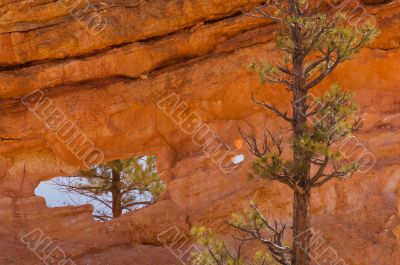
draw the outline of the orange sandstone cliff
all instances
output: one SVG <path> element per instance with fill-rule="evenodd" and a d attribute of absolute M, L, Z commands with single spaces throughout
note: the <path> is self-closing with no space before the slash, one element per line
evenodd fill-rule
<path fill-rule="evenodd" d="M 159 237 L 166 231 L 177 231 L 184 236 L 193 225 L 207 225 L 225 236 L 230 233 L 224 222 L 230 215 L 246 206 L 248 196 L 256 196 L 268 216 L 289 221 L 291 212 L 290 191 L 277 183 L 258 180 L 248 181 L 247 173 L 252 157 L 238 134 L 237 123 L 256 134 L 262 132 L 264 119 L 269 126 L 278 130 L 281 126 L 272 115 L 254 106 L 250 99 L 252 91 L 284 109 L 290 99 L 284 90 L 261 87 L 256 77 L 247 68 L 254 58 L 273 58 L 272 43 L 275 25 L 267 21 L 244 16 L 240 10 L 252 8 L 264 1 L 253 0 L 124 0 L 79 2 L 77 10 L 87 4 L 98 14 L 89 26 L 84 15 L 76 13 L 69 1 L 40 0 L 0 1 L 0 264 L 43 264 L 39 257 L 21 239 L 30 231 L 40 230 L 76 264 L 108 264 L 159 265 L 180 264 L 179 251 L 172 251 L 164 246 L 169 241 Z M 340 66 L 319 88 L 323 90 L 338 81 L 344 88 L 355 92 L 365 121 L 364 129 L 355 136 L 374 156 L 376 162 L 370 171 L 357 173 L 351 180 L 338 181 L 313 192 L 313 225 L 321 234 L 326 242 L 345 263 L 351 265 L 400 265 L 400 196 L 400 73 L 400 1 L 368 1 L 363 2 L 368 13 L 374 16 L 382 32 L 378 39 L 353 59 Z M 134 155 L 156 155 L 160 174 L 167 185 L 167 192 L 160 202 L 107 223 L 94 222 L 90 206 L 47 208 L 43 198 L 35 197 L 34 191 L 40 182 L 59 176 L 73 175 L 93 161 L 106 161 L 130 157 Z M 221 165 L 181 125 L 186 113 L 200 118 L 203 125 L 222 142 L 230 154 L 244 155 L 244 161 L 231 171 L 221 170 Z M 61 137 L 57 130 L 58 118 L 69 124 L 93 152 L 83 160 L 67 131 Z M 180 102 L 186 111 L 169 118 L 158 103 L 166 98 Z M 39 97 L 47 104 L 35 109 Z"/>

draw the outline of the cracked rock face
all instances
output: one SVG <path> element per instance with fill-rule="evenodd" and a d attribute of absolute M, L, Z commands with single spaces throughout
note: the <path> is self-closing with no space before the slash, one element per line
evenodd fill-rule
<path fill-rule="evenodd" d="M 278 55 L 272 52 L 275 24 L 242 15 L 240 10 L 254 7 L 262 1 L 250 0 L 190 0 L 146 1 L 125 0 L 80 2 L 74 12 L 72 1 L 30 0 L 20 1 L 2 0 L 0 6 L 0 264 L 42 264 L 40 259 L 20 239 L 29 232 L 40 229 L 77 264 L 148 264 L 154 265 L 179 264 L 179 252 L 164 248 L 173 239 L 159 237 L 167 230 L 184 236 L 192 225 L 206 225 L 227 236 L 231 232 L 224 224 L 231 214 L 247 206 L 247 196 L 256 196 L 266 215 L 290 221 L 291 198 L 289 190 L 277 183 L 247 179 L 247 172 L 253 158 L 243 144 L 237 130 L 237 124 L 258 135 L 263 131 L 264 121 L 277 132 L 286 133 L 273 115 L 254 106 L 250 98 L 252 93 L 282 108 L 289 105 L 290 97 L 283 89 L 260 86 L 256 77 L 247 68 L 254 58 L 275 59 Z M 339 82 L 343 88 L 354 91 L 366 123 L 356 138 L 376 160 L 373 167 L 345 181 L 336 181 L 315 191 L 312 198 L 313 226 L 322 234 L 325 241 L 349 265 L 367 264 L 372 265 L 400 264 L 399 188 L 400 172 L 400 76 L 398 72 L 400 65 L 399 2 L 365 1 L 367 12 L 375 17 L 382 31 L 381 36 L 352 60 L 341 65 L 318 89 L 317 93 L 326 90 L 334 82 Z M 33 194 L 40 182 L 59 176 L 72 175 L 87 166 L 91 159 L 106 161 L 131 157 L 135 155 L 157 155 L 158 170 L 167 185 L 168 193 L 156 204 L 107 223 L 98 223 L 91 219 L 91 206 L 47 208 L 43 199 Z M 192 133 L 189 118 L 196 118 L 210 135 L 223 144 L 223 154 L 244 155 L 244 161 L 228 173 L 222 160 L 205 147 L 204 137 Z M 85 22 L 85 16 L 75 11 L 88 5 L 96 12 L 96 25 Z M 169 115 L 168 104 L 179 104 L 182 111 Z M 94 152 L 85 157 L 82 152 L 90 149 Z"/>

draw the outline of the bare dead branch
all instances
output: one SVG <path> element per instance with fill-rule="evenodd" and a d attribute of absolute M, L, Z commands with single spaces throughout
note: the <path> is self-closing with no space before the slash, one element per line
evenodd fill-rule
<path fill-rule="evenodd" d="M 250 151 L 257 157 L 260 158 L 264 156 L 268 151 L 266 146 L 269 146 L 265 144 L 262 150 L 258 148 L 257 140 L 255 137 L 246 133 L 238 126 L 238 129 L 240 134 L 248 146 Z M 264 144 L 266 140 L 267 139 L 264 139 Z"/>
<path fill-rule="evenodd" d="M 252 92 L 252 98 L 251 98 L 256 104 L 264 107 L 272 111 L 280 117 L 286 121 L 291 123 L 293 122 L 292 118 L 290 118 L 287 116 L 288 112 L 283 113 L 273 105 L 270 105 L 264 102 L 258 101 L 255 98 L 254 94 Z"/>

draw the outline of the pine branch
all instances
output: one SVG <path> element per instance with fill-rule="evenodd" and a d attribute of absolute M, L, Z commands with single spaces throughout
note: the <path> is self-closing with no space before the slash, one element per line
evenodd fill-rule
<path fill-rule="evenodd" d="M 313 187 L 319 187 L 323 185 L 329 181 L 334 178 L 347 178 L 352 176 L 355 172 L 357 168 L 357 167 L 344 170 L 340 170 L 336 164 L 334 162 L 333 165 L 333 171 L 330 173 L 322 173 L 319 178 L 315 180 L 312 184 Z"/>
<path fill-rule="evenodd" d="M 247 16 L 258 18 L 266 18 L 271 20 L 276 23 L 280 24 L 285 23 L 285 24 L 288 23 L 284 20 L 278 17 L 271 15 L 269 11 L 267 11 L 267 8 L 270 7 L 275 7 L 276 9 L 276 6 L 272 4 L 272 0 L 270 3 L 266 3 L 266 4 L 255 8 L 253 12 L 246 12 L 242 10 L 242 13 L 246 15 Z M 279 9 L 282 11 L 283 11 L 283 9 Z"/>
<path fill-rule="evenodd" d="M 253 219 L 249 219 L 249 225 L 242 225 L 237 223 L 231 222 L 226 222 L 231 226 L 251 236 L 247 239 L 249 240 L 255 239 L 266 245 L 272 256 L 275 260 L 281 264 L 286 265 L 290 265 L 290 262 L 288 256 L 292 250 L 283 244 L 283 236 L 286 229 L 286 225 L 281 223 L 280 227 L 275 220 L 274 225 L 273 225 L 263 216 L 256 205 L 252 202 L 250 202 L 250 209 L 256 214 Z M 272 233 L 272 237 L 268 238 L 264 237 L 261 230 L 260 225 L 257 221 L 261 221 L 263 225 L 268 232 L 268 234 Z"/>
<path fill-rule="evenodd" d="M 337 57 L 335 61 L 330 65 L 330 57 L 325 57 L 325 63 L 326 63 L 324 71 L 321 72 L 319 76 L 314 79 L 306 84 L 304 87 L 305 90 L 308 90 L 314 87 L 320 83 L 321 81 L 325 79 L 325 77 L 329 75 L 337 66 L 341 60 L 340 54 L 337 54 Z"/>
<path fill-rule="evenodd" d="M 155 201 L 141 201 L 137 202 L 132 202 L 125 204 L 122 205 L 122 208 L 128 210 L 130 209 L 128 208 L 134 207 L 132 206 L 145 205 L 150 205 L 155 203 Z"/>
<path fill-rule="evenodd" d="M 313 186 L 318 182 L 321 177 L 323 177 L 323 174 L 326 168 L 330 161 L 328 156 L 325 156 L 325 157 L 322 163 L 316 163 L 319 164 L 319 168 L 315 174 L 311 179 L 310 182 L 311 186 Z"/>

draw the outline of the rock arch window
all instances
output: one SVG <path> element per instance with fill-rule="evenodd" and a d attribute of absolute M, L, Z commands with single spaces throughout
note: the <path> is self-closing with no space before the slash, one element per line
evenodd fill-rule
<path fill-rule="evenodd" d="M 141 156 L 128 159 L 111 161 L 94 167 L 89 170 L 80 172 L 74 176 L 64 176 L 42 183 L 35 191 L 36 195 L 45 197 L 50 207 L 72 205 L 76 206 L 88 203 L 93 205 L 94 210 L 93 215 L 96 220 L 107 221 L 119 217 L 123 214 L 132 211 L 145 207 L 156 202 L 157 200 L 165 190 L 165 185 L 158 175 L 156 168 L 156 158 L 153 156 Z"/>
<path fill-rule="evenodd" d="M 240 154 L 235 156 L 231 159 L 234 164 L 240 164 L 245 160 L 245 156 L 242 154 Z"/>

